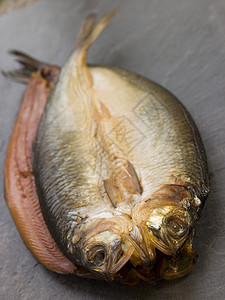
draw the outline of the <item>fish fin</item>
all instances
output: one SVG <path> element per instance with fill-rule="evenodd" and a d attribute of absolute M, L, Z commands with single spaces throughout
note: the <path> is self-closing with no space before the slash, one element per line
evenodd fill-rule
<path fill-rule="evenodd" d="M 22 70 L 9 71 L 5 72 L 7 71 L 1 71 L 1 72 L 4 77 L 14 81 L 26 84 L 28 84 L 30 77 L 31 74 L 25 70 L 21 69 Z"/>
<path fill-rule="evenodd" d="M 15 57 L 17 62 L 21 65 L 21 68 L 17 70 L 11 71 L 5 72 L 7 71 L 1 71 L 4 77 L 8 78 L 15 81 L 27 84 L 29 81 L 31 74 L 43 69 L 46 67 L 51 67 L 59 69 L 57 68 L 59 67 L 52 66 L 49 64 L 38 60 L 28 55 L 27 54 L 17 50 L 10 50 L 9 53 Z"/>
<path fill-rule="evenodd" d="M 102 101 L 100 101 L 101 113 L 104 118 L 110 118 L 111 116 L 110 112 L 106 106 Z"/>
<path fill-rule="evenodd" d="M 118 186 L 113 182 L 113 178 L 111 177 L 108 179 L 104 180 L 104 187 L 109 198 L 114 207 L 117 207 L 118 205 L 122 200 L 122 196 Z"/>
<path fill-rule="evenodd" d="M 91 45 L 97 38 L 110 21 L 118 11 L 120 9 L 116 8 L 111 12 L 96 23 L 95 24 L 96 16 L 93 14 L 89 15 L 86 19 L 78 35 L 78 37 L 76 43 L 76 48 L 78 49 L 87 50 Z"/>
<path fill-rule="evenodd" d="M 104 122 L 105 118 L 107 120 L 112 117 L 111 116 L 110 112 L 106 106 L 101 102 L 103 101 L 98 100 L 95 96 L 95 95 L 91 98 L 93 98 L 93 103 L 94 101 L 95 107 L 94 112 L 95 118 L 98 124 L 101 124 L 99 123 Z"/>
<path fill-rule="evenodd" d="M 142 192 L 140 183 L 136 172 L 131 162 L 127 160 L 121 166 L 117 167 L 115 171 L 114 171 L 109 179 L 104 180 L 104 186 L 108 196 L 115 208 L 116 207 L 117 207 L 121 201 L 127 202 L 131 203 L 133 199 L 133 195 L 138 194 L 140 195 Z"/>
<path fill-rule="evenodd" d="M 121 177 L 124 186 L 129 193 L 134 194 L 141 194 L 142 192 L 140 183 L 136 172 L 133 165 L 132 164 L 128 159 L 126 162 L 126 166 L 123 170 L 124 176 L 123 173 Z"/>
<path fill-rule="evenodd" d="M 32 57 L 27 54 L 17 50 L 10 50 L 9 53 L 15 57 L 17 62 L 19 63 L 28 70 L 35 72 L 38 70 L 39 70 L 45 66 L 49 65 L 49 64 L 38 60 Z"/>

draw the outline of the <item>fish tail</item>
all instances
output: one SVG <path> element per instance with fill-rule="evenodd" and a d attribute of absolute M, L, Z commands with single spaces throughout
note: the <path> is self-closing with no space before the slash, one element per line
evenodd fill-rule
<path fill-rule="evenodd" d="M 71 72 L 68 70 L 73 70 L 73 74 L 77 74 L 68 78 L 68 83 L 69 89 L 72 93 L 76 92 L 83 101 L 88 103 L 88 108 L 92 109 L 90 105 L 90 98 L 95 106 L 96 104 L 95 97 L 91 89 L 93 84 L 93 79 L 87 64 L 86 58 L 86 54 L 88 49 L 97 38 L 103 30 L 113 17 L 118 11 L 119 8 L 115 9 L 98 21 L 96 23 L 96 15 L 92 14 L 89 15 L 84 22 L 81 28 L 76 41 L 76 45 L 75 49 L 71 55 L 62 71 L 60 76 L 64 77 L 65 74 L 69 74 Z"/>
<path fill-rule="evenodd" d="M 47 66 L 51 66 L 47 63 L 45 63 L 38 60 L 20 51 L 16 50 L 10 50 L 9 53 L 15 57 L 17 62 L 21 65 L 21 68 L 11 71 L 1 71 L 3 75 L 5 77 L 15 81 L 27 84 L 29 81 L 31 74 L 37 72 L 37 71 L 42 69 Z"/>
<path fill-rule="evenodd" d="M 76 41 L 76 49 L 87 50 L 91 45 L 97 38 L 110 21 L 119 10 L 119 8 L 116 8 L 108 14 L 101 19 L 96 23 L 96 15 L 92 14 L 87 17 L 78 35 L 78 37 Z"/>

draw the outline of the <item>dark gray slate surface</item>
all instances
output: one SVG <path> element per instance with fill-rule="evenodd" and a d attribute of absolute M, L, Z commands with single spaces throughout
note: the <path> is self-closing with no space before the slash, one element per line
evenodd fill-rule
<path fill-rule="evenodd" d="M 175 94 L 188 108 L 200 129 L 207 152 L 211 178 L 212 190 L 197 228 L 195 247 L 200 256 L 191 274 L 182 280 L 155 284 L 144 283 L 136 287 L 112 286 L 106 283 L 54 274 L 43 267 L 37 262 L 23 244 L 10 215 L 4 199 L 2 171 L 7 144 L 19 106 L 24 86 L 6 80 L 0 75 L 0 176 L 1 180 L 0 223 L 0 299 L 112 299 L 225 299 L 225 293 L 225 175 L 225 31 L 225 0 L 169 0 L 165 1 L 151 0 L 127 0 L 122 2 L 121 11 L 91 49 L 88 62 L 114 65 L 129 69 L 146 76 L 163 85 Z M 62 0 L 41 0 L 35 4 L 0 17 L 0 69 L 9 69 L 16 67 L 6 52 L 12 48 L 20 49 L 44 60 L 62 65 L 72 49 L 80 25 L 87 14 L 93 11 L 102 15 L 120 2 L 97 0 L 88 1 Z"/>

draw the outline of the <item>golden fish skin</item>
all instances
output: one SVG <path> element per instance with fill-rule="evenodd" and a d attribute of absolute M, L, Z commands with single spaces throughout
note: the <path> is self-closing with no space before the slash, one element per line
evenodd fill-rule
<path fill-rule="evenodd" d="M 78 46 L 67 61 L 49 98 L 40 123 L 34 146 L 33 165 L 38 194 L 44 219 L 54 239 L 64 254 L 79 268 L 89 272 L 95 276 L 107 279 L 117 275 L 129 259 L 134 268 L 143 267 L 143 273 L 148 269 L 150 273 L 159 259 L 156 251 L 161 251 L 162 267 L 156 275 L 167 279 L 182 276 L 190 271 L 194 258 L 192 247 L 193 227 L 199 216 L 200 211 L 209 192 L 209 185 L 205 152 L 199 133 L 188 112 L 176 98 L 162 87 L 134 73 L 116 68 L 99 66 L 91 67 L 86 65 L 86 51 L 115 13 L 114 11 L 94 25 L 94 16 L 88 17 L 78 40 Z"/>

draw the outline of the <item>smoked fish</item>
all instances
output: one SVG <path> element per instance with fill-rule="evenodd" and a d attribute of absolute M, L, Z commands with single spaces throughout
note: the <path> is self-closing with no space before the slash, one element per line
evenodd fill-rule
<path fill-rule="evenodd" d="M 171 279 L 182 277 L 191 271 L 196 256 L 192 247 L 195 223 L 199 218 L 201 211 L 210 190 L 205 150 L 197 127 L 186 109 L 176 97 L 159 85 L 135 73 L 114 67 L 87 65 L 86 52 L 118 10 L 114 10 L 97 22 L 94 15 L 88 16 L 78 36 L 75 49 L 61 70 L 58 67 L 39 62 L 19 52 L 13 52 L 24 66 L 22 71 L 15 73 L 5 73 L 6 76 L 24 81 L 32 74 L 9 146 L 5 166 L 6 198 L 11 212 L 22 237 L 36 258 L 48 268 L 59 273 L 73 273 L 80 276 L 110 280 L 119 280 L 124 283 L 133 284 L 140 280 Z M 31 224 L 28 224 L 29 209 L 32 216 Z M 33 199 L 33 203 L 29 204 L 29 198 Z M 40 99 L 44 99 L 39 108 Z M 42 90 L 38 89 L 42 84 Z"/>

